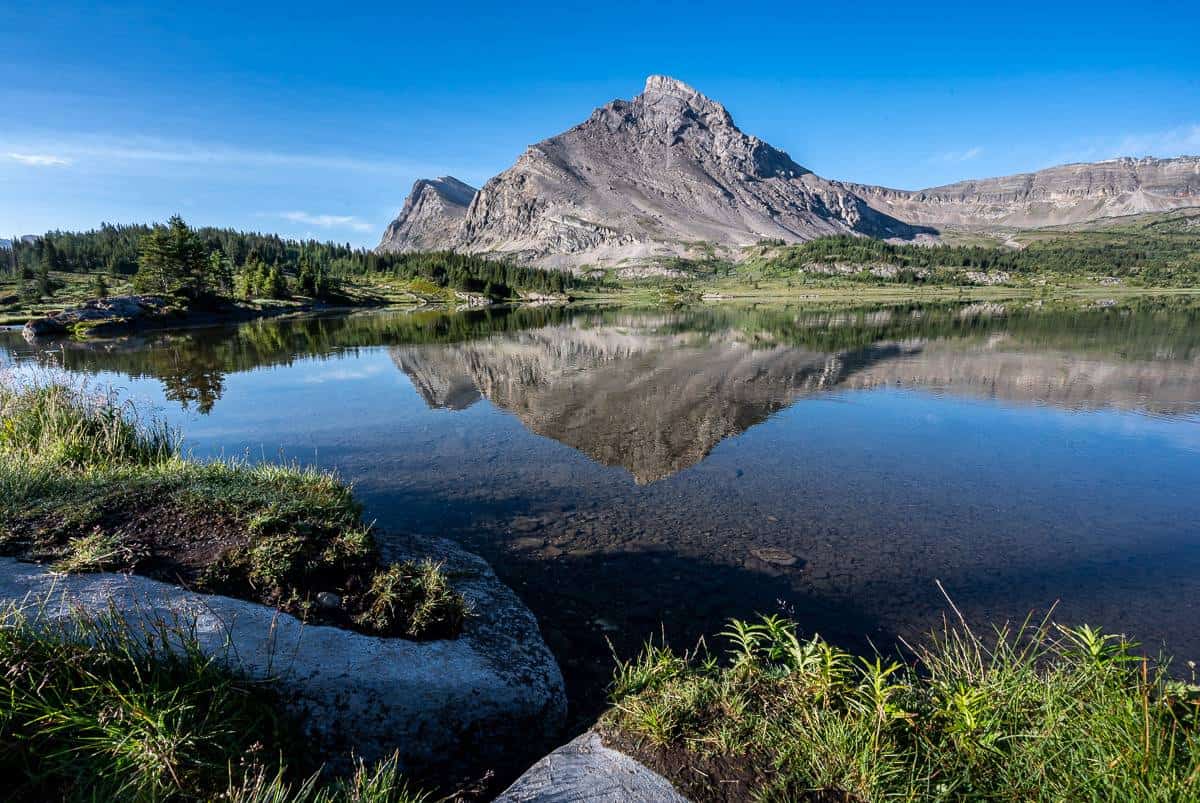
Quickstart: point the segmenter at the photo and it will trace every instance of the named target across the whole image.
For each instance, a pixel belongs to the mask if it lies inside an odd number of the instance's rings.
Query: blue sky
[[[785,3],[471,3],[370,4],[17,2],[0,0],[0,103],[0,234],[163,219],[178,211],[191,222],[374,245],[417,177],[451,174],[477,185],[510,165],[525,146],[585,119],[595,105],[639,93],[648,73],[669,73],[726,104],[740,127],[787,151],[796,161],[824,176],[910,188],[1126,154],[1170,156],[1200,151],[1200,3],[895,4]]]

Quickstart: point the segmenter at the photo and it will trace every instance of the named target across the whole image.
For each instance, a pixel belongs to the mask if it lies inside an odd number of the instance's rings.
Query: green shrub
[[[1152,667],[1127,640],[1086,627],[1068,628],[1044,623],[997,631],[994,639],[982,640],[963,625],[949,628],[915,649],[908,662],[853,657],[818,638],[800,639],[793,623],[775,616],[752,623],[733,621],[724,636],[730,647],[724,662],[704,650],[682,655],[650,644],[636,660],[619,663],[604,727],[650,761],[661,748],[689,752],[700,765],[743,768],[737,779],[701,778],[680,770],[680,785],[742,782],[746,798],[792,800],[814,792],[845,794],[856,800],[1196,800],[1200,794],[1200,687],[1172,680],[1163,665]]]

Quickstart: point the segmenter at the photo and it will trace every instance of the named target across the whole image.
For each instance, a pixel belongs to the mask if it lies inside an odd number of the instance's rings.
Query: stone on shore
[[[108,573],[57,575],[42,566],[0,557],[0,601],[15,603],[49,620],[114,611],[140,632],[154,629],[157,621],[188,626],[203,650],[253,678],[275,680],[285,706],[298,716],[313,747],[335,771],[349,769],[351,755],[373,762],[398,750],[404,772],[438,773],[527,762],[556,742],[565,718],[565,693],[561,672],[541,637],[535,618],[510,589],[500,583],[486,562],[449,541],[428,539],[406,545],[404,556],[433,556],[444,561],[456,588],[474,609],[459,639],[422,642],[375,637],[333,627],[307,625],[268,606],[222,596],[202,594],[140,576]]]
[[[495,803],[646,803],[688,803],[688,799],[679,794],[668,780],[625,754],[604,746],[599,735],[589,731],[549,754],[536,763],[496,799]]]

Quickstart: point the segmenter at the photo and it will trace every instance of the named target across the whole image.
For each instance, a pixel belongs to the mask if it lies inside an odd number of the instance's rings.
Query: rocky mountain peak
[[[724,105],[707,97],[689,85],[676,79],[661,75],[651,75],[647,79],[643,93],[634,102],[641,101],[643,106],[668,113],[681,114],[688,112],[728,125],[734,125]]]
[[[436,179],[420,179],[415,182],[398,216],[386,229],[379,247],[381,251],[395,251],[442,250],[455,246],[458,228],[478,190],[452,176],[443,176]]]
[[[442,176],[435,179],[420,179],[415,182],[410,196],[419,194],[427,189],[436,193],[448,203],[465,207],[469,205],[477,190],[464,182],[452,176]]]

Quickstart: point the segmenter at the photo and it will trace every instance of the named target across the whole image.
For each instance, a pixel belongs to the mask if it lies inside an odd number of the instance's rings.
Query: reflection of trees
[[[186,350],[171,348],[174,367],[165,371],[158,376],[163,385],[166,398],[178,402],[185,409],[192,405],[202,414],[208,414],[223,392],[225,372],[198,353],[190,353]]]
[[[821,353],[845,353],[908,340],[980,342],[1003,336],[1008,348],[1029,352],[1049,349],[1116,360],[1194,360],[1200,357],[1200,309],[1193,303],[1143,299],[1106,309],[1074,307],[1049,310],[1026,304],[899,304],[852,309],[723,306],[672,311],[619,308],[489,308],[459,312],[440,310],[392,311],[287,320],[259,320],[235,326],[141,335],[95,342],[58,342],[38,354],[47,361],[81,373],[106,371],[161,380],[167,398],[207,414],[224,392],[225,375],[267,366],[286,365],[303,358],[335,359],[355,355],[358,348],[464,343],[486,337],[566,325],[575,330],[627,329],[639,336],[681,336],[697,347],[709,340],[736,340],[752,349],[790,347]],[[14,351],[27,349],[19,334],[0,332],[0,349],[12,339]]]

